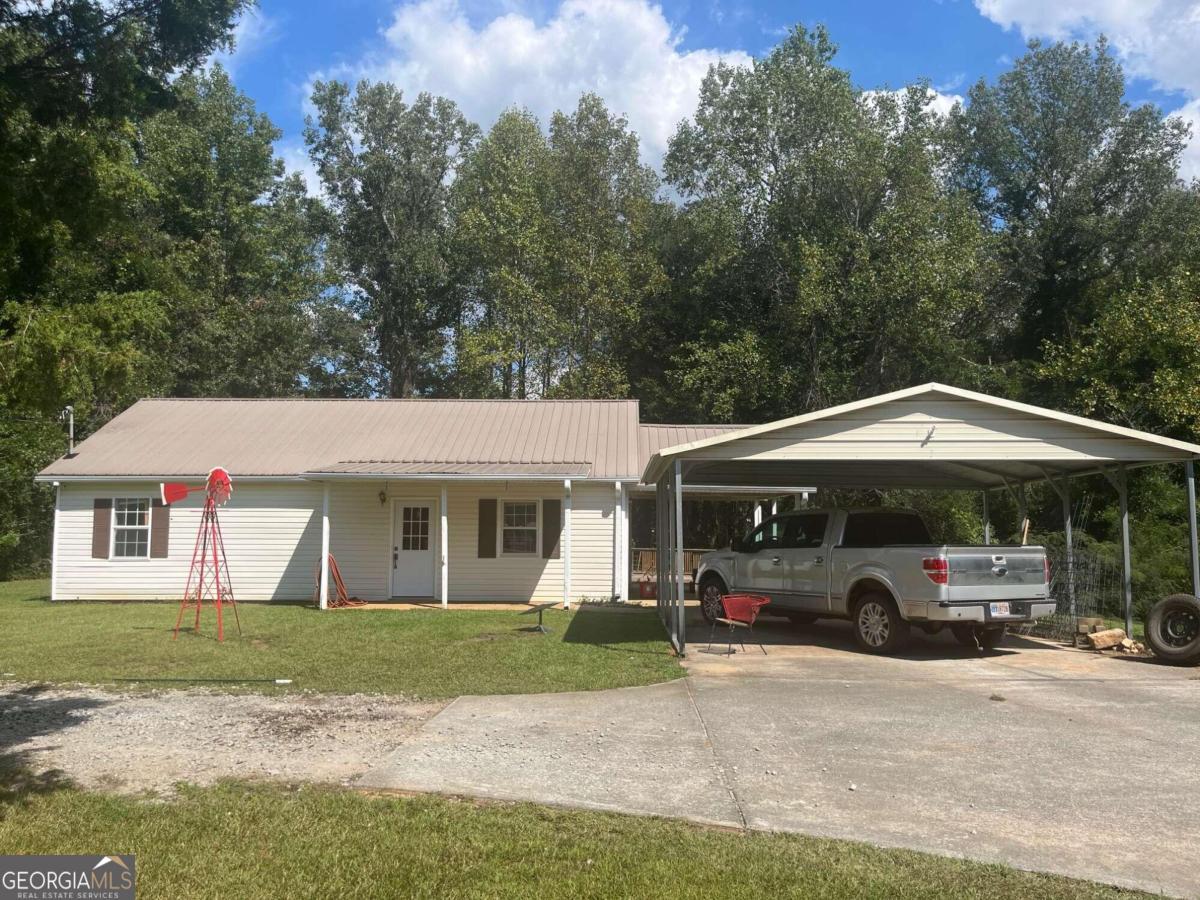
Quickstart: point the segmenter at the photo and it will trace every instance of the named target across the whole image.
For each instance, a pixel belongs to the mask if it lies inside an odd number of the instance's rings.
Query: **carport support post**
[[[1026,484],[1022,481],[1019,485],[1017,493],[1018,519],[1018,530],[1020,537],[1020,544],[1024,545],[1027,539],[1026,532],[1025,523],[1028,516],[1028,510]]]
[[[674,569],[675,594],[677,606],[678,652],[682,657],[685,653],[685,595],[682,510],[682,462],[677,458],[674,462],[673,477],[674,494],[673,501],[674,521],[672,558]]]
[[[1200,553],[1198,549],[1197,518],[1194,464],[1192,460],[1186,460],[1185,465],[1185,472],[1187,485],[1190,558],[1193,592],[1194,596],[1200,597]]]
[[[319,608],[323,610],[328,608],[330,524],[329,518],[330,490],[328,482],[323,487],[322,525],[321,538],[320,586],[319,601]]]
[[[985,489],[982,493],[983,544],[986,545],[991,545],[991,529],[989,499],[989,491]]]
[[[1119,510],[1122,553],[1122,584],[1124,615],[1126,636],[1132,638],[1133,633],[1132,604],[1132,583],[1129,518],[1127,495],[1127,482],[1125,466],[1121,465],[1117,471],[1116,482],[1119,499]]]
[[[1066,582],[1069,610],[1069,614],[1073,620],[1076,614],[1074,572],[1072,508],[1071,504],[1070,481],[1068,476],[1063,476],[1061,490],[1059,491],[1062,501],[1065,543]]]

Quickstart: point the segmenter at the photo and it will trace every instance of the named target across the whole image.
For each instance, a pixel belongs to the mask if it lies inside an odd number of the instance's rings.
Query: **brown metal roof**
[[[540,401],[455,400],[147,399],[133,405],[79,445],[75,456],[56,460],[38,475],[44,480],[92,477],[200,476],[219,464],[236,476],[292,476],[324,472],[399,474],[517,474],[637,479],[649,456],[640,452],[637,402],[632,400]]]
[[[638,456],[643,463],[648,462],[652,455],[663,449],[736,432],[748,427],[744,425],[720,425],[712,424],[690,425],[664,424],[641,424],[638,431]]]
[[[314,468],[310,473],[317,475],[327,474],[438,475],[480,476],[492,475],[507,476],[533,476],[546,475],[587,478],[592,468],[590,462],[562,463],[454,462],[364,460],[360,461],[350,461]]]

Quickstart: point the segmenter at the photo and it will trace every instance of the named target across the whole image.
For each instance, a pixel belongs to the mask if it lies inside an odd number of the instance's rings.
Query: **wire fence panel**
[[[1036,633],[1068,641],[1073,639],[1076,633],[1076,619],[1082,617],[1123,618],[1122,574],[1120,565],[1088,548],[1077,544],[1073,547],[1069,560],[1065,545],[1049,546],[1045,549],[1050,562],[1051,577],[1049,591],[1056,604],[1055,614],[1039,619],[1034,629]]]

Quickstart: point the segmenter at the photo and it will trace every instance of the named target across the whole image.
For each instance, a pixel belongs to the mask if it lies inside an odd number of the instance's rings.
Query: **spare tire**
[[[1186,594],[1176,594],[1159,601],[1151,610],[1146,623],[1146,640],[1156,657],[1173,665],[1200,665],[1200,599]]]

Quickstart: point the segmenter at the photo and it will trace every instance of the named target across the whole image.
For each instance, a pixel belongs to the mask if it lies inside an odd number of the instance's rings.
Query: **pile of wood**
[[[1133,655],[1145,655],[1147,651],[1145,645],[1130,638],[1122,628],[1107,628],[1102,619],[1088,618],[1080,618],[1077,622],[1078,632],[1084,639],[1085,645],[1095,650],[1106,650]]]

